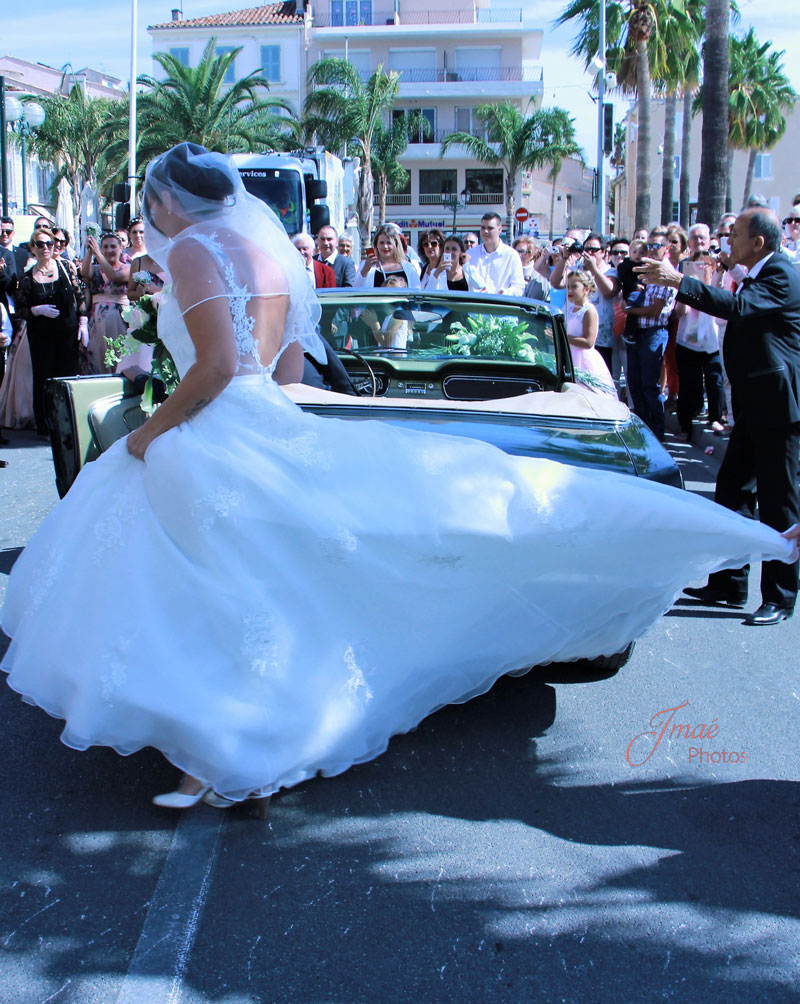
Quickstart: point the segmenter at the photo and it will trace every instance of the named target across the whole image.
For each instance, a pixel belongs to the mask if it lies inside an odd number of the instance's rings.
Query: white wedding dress
[[[379,422],[333,420],[304,413],[286,397],[267,372],[237,376],[213,402],[193,418],[153,441],[143,463],[129,455],[124,439],[82,471],[68,495],[45,520],[13,569],[2,615],[2,629],[13,639],[3,665],[16,692],[64,721],[63,742],[80,750],[100,743],[126,755],[153,745],[177,766],[234,800],[297,783],[318,773],[333,775],[381,753],[392,735],[412,728],[435,709],[486,691],[500,675],[547,662],[615,654],[655,622],[685,585],[725,565],[790,556],[791,548],[776,532],[695,496],[642,480],[509,455],[477,441],[403,430]],[[159,325],[182,375],[194,361],[194,350],[175,300],[166,299]],[[253,353],[244,291],[229,270],[230,304],[240,354]]]

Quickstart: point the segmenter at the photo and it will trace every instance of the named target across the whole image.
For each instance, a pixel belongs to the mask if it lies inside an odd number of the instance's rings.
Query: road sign
[[[524,207],[520,207],[515,211],[514,215],[516,220],[520,222],[524,222],[528,219],[530,214],[528,210]]]

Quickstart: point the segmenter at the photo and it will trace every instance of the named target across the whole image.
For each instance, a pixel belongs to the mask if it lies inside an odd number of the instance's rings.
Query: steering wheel
[[[342,348],[337,351],[348,353],[357,359],[367,370],[369,374],[371,386],[371,391],[370,396],[374,398],[377,396],[377,389],[378,385],[375,373],[369,362],[358,352],[352,349],[346,348]],[[359,396],[366,396],[362,390],[358,390]]]

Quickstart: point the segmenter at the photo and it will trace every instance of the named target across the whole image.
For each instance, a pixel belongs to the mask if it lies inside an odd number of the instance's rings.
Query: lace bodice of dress
[[[216,260],[227,287],[227,297],[230,308],[239,362],[237,374],[271,373],[277,361],[277,355],[268,368],[262,365],[256,340],[253,335],[255,321],[247,312],[247,304],[254,297],[245,284],[238,283],[233,263],[226,256],[224,250],[215,235],[194,234],[192,238],[209,250]],[[196,360],[194,345],[188,332],[178,301],[172,293],[171,286],[164,286],[165,298],[159,310],[158,319],[159,335],[172,356],[181,379]]]

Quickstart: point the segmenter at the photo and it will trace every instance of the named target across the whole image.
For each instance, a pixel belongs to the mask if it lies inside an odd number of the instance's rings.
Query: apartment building
[[[466,205],[458,211],[458,229],[476,227],[484,211],[505,212],[503,172],[474,161],[459,147],[441,157],[441,138],[456,130],[480,134],[483,128],[474,111],[482,103],[510,99],[522,108],[539,103],[543,89],[540,55],[543,30],[533,27],[525,8],[490,5],[489,0],[440,0],[434,9],[424,10],[422,0],[293,0],[187,20],[174,10],[171,21],[149,27],[154,51],[169,51],[190,65],[197,60],[209,38],[216,37],[218,51],[243,46],[231,75],[232,80],[258,69],[270,80],[272,93],[303,107],[307,68],[321,58],[344,57],[367,79],[380,66],[400,73],[400,91],[393,115],[398,117],[418,110],[431,127],[410,144],[401,162],[409,172],[409,184],[389,196],[386,216],[412,235],[420,228],[437,226],[450,229],[453,219],[451,200],[456,197]],[[519,207],[521,178],[515,196]]]

